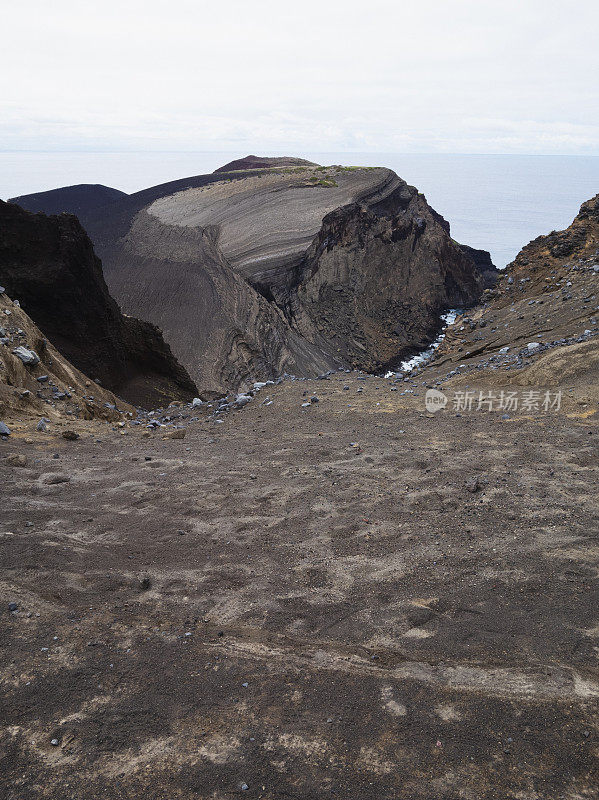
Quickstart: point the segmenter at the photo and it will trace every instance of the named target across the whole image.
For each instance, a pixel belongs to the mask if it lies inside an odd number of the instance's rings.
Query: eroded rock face
[[[496,284],[500,273],[498,269],[493,265],[490,254],[488,251],[473,248],[467,245],[460,244],[460,247],[464,254],[474,262],[478,271],[482,278],[484,289],[491,288]]]
[[[425,198],[390,170],[382,168],[321,167],[296,159],[260,159],[247,157],[207,175],[184,179],[136,193],[86,214],[83,220],[103,260],[108,286],[125,311],[159,324],[175,354],[205,392],[233,389],[248,381],[272,378],[284,371],[310,377],[332,367],[351,365],[376,371],[427,343],[437,332],[440,311],[449,306],[470,304],[480,296],[486,280],[472,257],[449,237],[449,225],[427,205]]]
[[[108,292],[99,259],[95,255],[91,242],[76,218],[68,215],[50,216],[29,213],[15,205],[0,202],[0,282],[12,298],[18,299],[23,308],[62,354],[78,368],[127,400],[140,405],[153,406],[175,399],[188,399],[195,394],[195,386],[183,368],[175,360],[155,325],[121,315],[117,305]]]
[[[215,229],[187,228],[162,224],[154,215],[141,210],[134,218],[127,234],[110,253],[108,279],[124,308],[151,319],[161,327],[175,354],[196,379],[202,399],[208,399],[256,379],[272,379],[283,373],[316,374],[335,366],[335,361],[326,350],[308,342],[292,329],[276,306],[265,299],[228,265],[217,245]]]
[[[111,391],[95,383],[73,366],[45,337],[29,316],[5,293],[0,293],[0,317],[2,324],[0,343],[0,418],[7,417],[11,419],[34,415],[44,415],[38,424],[38,431],[46,431],[47,423],[67,419],[92,419],[117,420],[121,418],[120,412],[133,412],[133,407],[117,398]],[[36,358],[28,357],[32,353]]]
[[[536,274],[554,265],[561,266],[581,259],[592,258],[599,262],[599,194],[582,204],[578,214],[568,228],[562,231],[553,231],[546,235],[538,237],[523,248],[514,261],[508,267],[508,273],[515,277],[525,276],[533,279]]]
[[[286,284],[293,279],[292,269],[298,266],[321,227],[323,218],[333,210],[366,198],[371,203],[390,194],[401,182],[391,170],[370,168],[356,169],[338,167],[324,168],[301,167],[266,169],[227,179],[219,175],[221,179],[209,185],[164,195],[148,206],[146,210],[166,224],[187,228],[218,226],[218,245],[228,263],[254,285]]]
[[[433,363],[427,371],[427,378],[434,386],[436,377],[453,386],[527,386],[536,388],[563,387],[574,396],[583,410],[596,405],[598,399],[599,367],[599,195],[582,204],[578,215],[566,230],[541,236],[526,245],[502,275],[494,288],[484,293],[483,302],[470,310],[450,327]]]
[[[395,365],[418,346],[424,346],[437,332],[439,315],[446,307],[468,305],[481,294],[482,281],[472,262],[448,236],[446,224],[428,205],[424,196],[402,182],[384,200],[369,206],[355,204],[338,209],[325,217],[321,229],[308,251],[302,265],[302,273],[291,312],[299,328],[309,340],[317,330],[351,366],[371,371],[378,371]]]

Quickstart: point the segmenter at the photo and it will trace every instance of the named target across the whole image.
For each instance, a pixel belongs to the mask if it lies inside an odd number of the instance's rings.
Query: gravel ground
[[[66,442],[56,427],[43,435],[27,420],[0,444],[0,483],[2,487],[0,611],[1,678],[0,793],[8,799],[69,798],[313,798],[399,800],[546,800],[596,798],[598,758],[597,421],[573,401],[559,413],[424,412],[424,387],[392,388],[390,381],[343,374],[324,381],[290,382],[266,388],[242,410],[224,414],[222,424],[204,415],[177,441],[141,428],[114,429],[110,423],[75,422],[80,439]]]

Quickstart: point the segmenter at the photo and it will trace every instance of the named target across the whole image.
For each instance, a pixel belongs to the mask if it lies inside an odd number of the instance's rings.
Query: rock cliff
[[[444,385],[475,385],[475,381],[491,386],[565,387],[568,394],[576,392],[580,405],[587,407],[599,401],[599,194],[582,205],[579,213],[567,230],[542,235],[526,245],[502,275],[495,288],[484,293],[483,302],[458,319],[449,329],[432,368],[426,373],[430,383],[435,381],[433,371],[444,376]]]
[[[206,394],[217,393],[251,380],[272,378],[284,371],[310,376],[337,366],[353,366],[372,371],[384,369],[429,342],[438,329],[440,311],[452,305],[469,305],[478,299],[493,270],[479,268],[474,257],[451,239],[448,224],[427,203],[424,197],[389,169],[339,166],[321,167],[296,159],[261,159],[252,156],[231,163],[211,174],[176,181],[126,196],[81,216],[102,259],[109,288],[125,311],[159,324],[174,352]]]
[[[562,231],[553,231],[549,234],[537,237],[522,249],[512,264],[508,265],[506,275],[516,279],[523,277],[529,278],[535,285],[538,278],[544,279],[552,269],[561,269],[591,261],[595,264],[599,261],[599,194],[582,204],[579,212],[569,227]]]
[[[194,396],[195,386],[183,368],[176,361],[155,325],[122,315],[108,292],[99,259],[95,255],[91,242],[76,218],[70,215],[50,216],[29,213],[15,205],[0,202],[0,282],[12,299],[18,299],[23,308],[62,354],[80,370],[129,401],[147,407]]]

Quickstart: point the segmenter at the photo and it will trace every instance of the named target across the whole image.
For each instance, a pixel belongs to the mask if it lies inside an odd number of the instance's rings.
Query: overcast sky
[[[3,3],[0,39],[0,150],[231,150],[243,152],[346,151],[489,153],[599,153],[599,2],[595,0],[410,0],[293,0],[119,0],[27,0]]]

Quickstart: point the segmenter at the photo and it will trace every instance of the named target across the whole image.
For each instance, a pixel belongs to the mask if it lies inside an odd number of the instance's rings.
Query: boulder
[[[12,353],[16,356],[27,366],[33,367],[40,363],[40,359],[36,352],[23,346],[20,346],[12,350]]]

